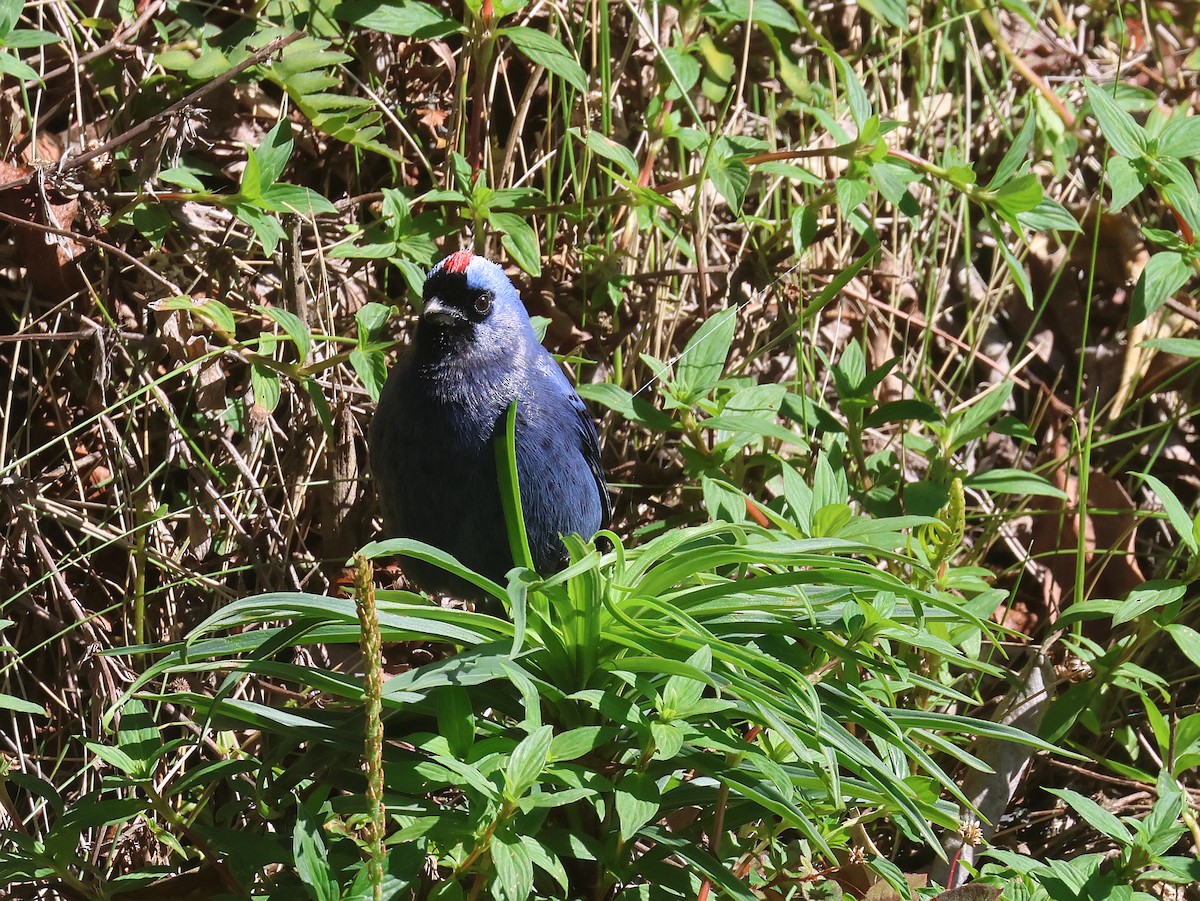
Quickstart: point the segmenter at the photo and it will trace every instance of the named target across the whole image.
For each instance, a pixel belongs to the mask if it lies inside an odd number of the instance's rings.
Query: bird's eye
[[[476,312],[481,315],[486,315],[490,310],[492,305],[494,294],[490,291],[483,291],[475,300],[474,307]]]

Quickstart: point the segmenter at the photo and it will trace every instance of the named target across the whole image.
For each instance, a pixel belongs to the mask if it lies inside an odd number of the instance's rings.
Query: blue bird
[[[370,456],[388,537],[411,537],[444,550],[474,571],[502,584],[513,565],[499,491],[494,443],[504,437],[506,412],[514,399],[518,400],[515,446],[523,511],[534,564],[543,576],[562,568],[567,558],[561,535],[574,532],[588,539],[610,523],[611,506],[601,465],[597,431],[584,405],[554,359],[538,341],[516,289],[499,264],[461,250],[436,264],[423,286],[424,305],[413,345],[391,370],[370,427]],[[479,591],[431,564],[406,559],[401,568],[420,588],[476,598]]]

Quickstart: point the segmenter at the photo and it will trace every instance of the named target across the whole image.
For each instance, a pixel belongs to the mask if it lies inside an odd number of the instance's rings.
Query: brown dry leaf
[[[432,40],[427,43],[427,47],[435,53],[444,65],[448,79],[452,82],[456,79],[457,59],[450,47],[445,41],[437,40]]]
[[[1136,221],[1125,211],[1115,213],[1102,213],[1099,220],[1095,261],[1097,279],[1113,286],[1135,283],[1150,257]],[[1096,207],[1093,205],[1082,212],[1073,210],[1087,239],[1075,241],[1071,247],[1071,262],[1085,269],[1092,265],[1092,236],[1097,229]]]
[[[556,303],[554,293],[550,288],[539,285],[532,290],[523,293],[527,301],[526,305],[530,315],[543,316],[549,319],[545,343],[550,347],[556,349],[579,347],[592,340],[592,334],[577,327],[573,317],[559,308]]]
[[[164,344],[173,359],[180,361],[194,361],[215,348],[203,335],[192,330],[190,318],[183,311],[155,309],[155,315]],[[197,382],[196,401],[201,410],[214,413],[222,413],[226,406],[225,375],[219,361],[219,356],[214,356],[196,371],[195,376]]]
[[[449,113],[445,110],[429,107],[418,111],[418,121],[430,129],[436,136],[442,128],[449,117]]]
[[[1135,504],[1121,485],[1103,472],[1094,471],[1089,474],[1083,544],[1085,555],[1085,598],[1120,598],[1145,580],[1134,555],[1138,518]],[[1079,516],[1074,512],[1079,506],[1080,488],[1078,477],[1070,476],[1059,486],[1069,495],[1066,502],[1058,502],[1045,512],[1034,515],[1030,536],[1030,556],[1044,565],[1043,594],[1045,625],[1052,624],[1074,595],[1076,584],[1075,556],[1080,545]]]
[[[50,300],[61,301],[83,288],[84,283],[75,261],[86,248],[70,238],[11,223],[3,223],[12,229],[19,264],[24,267],[36,293]],[[28,184],[0,192],[0,212],[24,221],[66,231],[73,227],[78,211],[78,202],[73,199],[58,203],[44,193],[35,179]],[[0,184],[15,180],[35,171],[33,166],[15,166],[0,160]]]
[[[852,855],[838,854],[841,865],[835,873],[833,878],[846,894],[869,901],[917,901],[918,897],[917,889],[928,887],[929,876],[924,873],[906,874],[905,878],[909,886],[909,898],[901,899],[897,892],[873,870],[864,863],[856,863]]]

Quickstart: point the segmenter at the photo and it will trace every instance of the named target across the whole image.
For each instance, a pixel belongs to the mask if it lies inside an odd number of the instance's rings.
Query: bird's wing
[[[579,395],[572,388],[569,393],[569,400],[576,415],[580,437],[581,450],[592,474],[601,500],[601,529],[607,529],[611,523],[612,511],[611,502],[602,468],[598,434],[593,420]]]
[[[601,529],[607,529],[611,523],[612,507],[602,466],[598,434],[594,423],[584,403],[554,358],[539,345],[538,349],[544,351],[539,355],[535,365],[556,389],[554,393],[563,395],[569,402],[573,414],[573,423],[579,439],[581,451],[591,473],[601,502]]]

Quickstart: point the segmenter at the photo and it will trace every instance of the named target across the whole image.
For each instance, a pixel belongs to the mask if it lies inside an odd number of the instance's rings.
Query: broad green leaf
[[[1063,800],[1094,828],[1107,837],[1127,846],[1132,843],[1132,837],[1125,825],[1114,815],[1089,798],[1069,789],[1048,788],[1047,791]]]
[[[194,191],[201,192],[205,191],[205,187],[193,171],[182,167],[176,167],[159,171],[158,179],[165,182],[187,188]]]
[[[243,169],[238,193],[242,199],[248,203],[257,204],[261,197],[262,188],[265,181],[262,176],[261,167],[262,163],[258,154],[252,151],[247,156],[246,163]]]
[[[502,212],[494,212],[490,218],[490,224],[502,233],[502,243],[512,256],[515,262],[526,272],[536,277],[541,274],[540,252],[535,231],[523,217],[514,213]]]
[[[707,394],[721,378],[736,329],[737,307],[729,307],[712,315],[700,325],[683,350],[677,364],[675,386],[677,393],[692,402]]]
[[[1067,500],[1067,494],[1043,477],[1029,472],[1015,469],[999,468],[969,475],[963,481],[964,485],[979,490],[985,490],[993,493],[1044,496]]]
[[[694,87],[701,75],[701,63],[693,56],[681,48],[667,47],[659,57],[660,66],[667,70],[667,76],[671,79],[664,98],[670,100],[678,100]]]
[[[132,796],[131,798],[116,798],[98,801],[83,801],[68,807],[55,827],[55,831],[62,830],[77,834],[84,829],[102,826],[110,826],[122,824],[146,812],[146,801]],[[48,838],[47,845],[51,844]]]
[[[856,210],[867,198],[870,194],[870,186],[863,178],[855,178],[844,177],[836,179],[835,189],[838,205],[843,214],[848,216]]]
[[[355,313],[355,321],[358,334],[358,345],[365,348],[368,343],[373,340],[381,328],[386,324],[392,313],[394,308],[390,306],[374,302],[370,302],[359,308]]]
[[[1193,233],[1200,232],[1200,193],[1197,189],[1193,176],[1186,172],[1181,176],[1174,176],[1170,183],[1162,187],[1163,198],[1174,207],[1175,211],[1183,218]],[[1173,168],[1175,161],[1171,161],[1171,165],[1162,165],[1160,172]]]
[[[1200,115],[1183,116],[1181,107],[1165,126],[1158,139],[1158,150],[1160,155],[1181,159],[1200,157]]]
[[[505,770],[505,795],[508,800],[514,802],[524,796],[537,782],[546,765],[553,736],[553,728],[548,725],[543,725],[522,739],[513,752]]]
[[[860,79],[854,70],[846,60],[831,49],[820,47],[822,51],[838,72],[838,80],[849,106],[854,122],[861,128],[871,115],[870,101]]]
[[[63,37],[43,30],[35,29],[18,29],[10,33],[0,41],[7,48],[23,49],[43,46],[64,41]]]
[[[254,362],[251,367],[251,383],[255,406],[269,413],[276,409],[281,398],[281,386],[278,372],[273,368]]]
[[[672,760],[679,754],[684,742],[684,733],[674,722],[650,722],[650,729],[654,744],[654,752],[651,759],[660,760]]]
[[[291,155],[293,145],[290,122],[282,118],[267,134],[260,145],[252,154],[258,161],[259,189],[265,191],[279,180]]]
[[[41,84],[42,80],[37,71],[12,54],[0,49],[0,74],[9,75],[20,81],[32,81]]]
[[[1114,151],[1121,156],[1131,160],[1140,158],[1145,150],[1146,138],[1143,130],[1128,112],[1121,108],[1113,98],[1112,86],[1099,86],[1089,81],[1085,81],[1086,90],[1094,114],[1100,125],[1102,133]]]
[[[1044,196],[1034,208],[1017,214],[1017,221],[1027,229],[1042,231],[1061,231],[1081,233],[1082,229],[1077,219],[1059,202]]]
[[[1015,215],[1032,210],[1037,207],[1042,199],[1043,194],[1041,186],[1036,176],[1030,173],[1013,178],[999,187],[996,193],[995,204],[997,208],[1010,215]]]
[[[920,176],[908,167],[888,162],[873,162],[868,167],[875,184],[885,199],[910,217],[915,217],[919,212],[919,207],[908,189],[908,185],[920,180]]]
[[[362,28],[405,37],[414,36],[426,39],[441,37],[463,30],[462,25],[431,4],[414,0],[388,0],[382,3],[377,0],[348,0],[337,5],[333,10],[333,16]]]
[[[299,316],[288,310],[278,307],[269,307],[262,305],[253,305],[254,309],[267,316],[280,326],[295,345],[302,364],[308,358],[311,347],[311,332]]]
[[[1200,545],[1193,534],[1194,526],[1194,518],[1190,516],[1175,494],[1166,484],[1156,477],[1147,473],[1135,474],[1147,483],[1163,505],[1169,522],[1179,538],[1195,553],[1200,551]],[[1194,343],[1200,348],[1200,342]],[[1200,351],[1196,354],[1200,357]]]
[[[853,519],[853,512],[849,506],[843,503],[834,503],[822,506],[813,513],[812,526],[812,533],[814,537],[833,537],[839,535],[844,527]]]
[[[657,816],[660,804],[660,792],[653,778],[646,772],[630,772],[625,775],[616,786],[615,805],[619,822],[619,831],[622,841],[628,842],[649,822]]]
[[[303,186],[276,183],[264,188],[258,204],[265,209],[276,212],[288,212],[310,217],[320,214],[337,214],[338,210],[336,206],[316,191]]]
[[[943,417],[936,407],[925,401],[914,399],[904,399],[884,403],[864,418],[864,427],[877,428],[885,424],[914,420],[930,423],[940,423]]]
[[[310,898],[316,901],[338,901],[340,894],[338,883],[329,863],[321,824],[306,804],[296,804],[297,821],[293,830],[293,851],[297,872]]]
[[[23,0],[0,0],[0,41],[6,40],[20,20],[24,3]]]
[[[194,304],[192,308],[197,314],[208,320],[226,335],[234,335],[236,331],[236,323],[233,313],[227,305],[220,301],[215,300],[205,300]]]
[[[532,892],[534,876],[532,860],[528,851],[520,837],[510,835],[508,830],[499,830],[493,838],[490,848],[495,874],[493,878],[490,897],[505,901],[526,901]]]
[[[1200,669],[1200,632],[1186,625],[1179,623],[1171,623],[1164,628],[1179,648],[1188,658],[1194,666]]]
[[[724,88],[728,86],[736,74],[737,70],[737,65],[733,56],[722,49],[714,42],[711,35],[705,33],[695,40],[694,45],[706,63],[705,78],[713,80]]]
[[[1033,137],[1036,117],[1032,115],[1027,115],[1024,123],[998,165],[991,181],[987,187],[995,188],[1009,181],[1027,161],[1027,152]]]
[[[1151,256],[1143,270],[1134,290],[1130,311],[1130,326],[1142,322],[1164,305],[1187,281],[1192,271],[1182,254],[1166,251],[1162,251]]]
[[[86,747],[99,758],[133,779],[143,779],[147,776],[140,762],[135,760],[118,747],[109,746],[94,742],[85,742]]]
[[[747,514],[746,509],[746,497],[740,490],[723,480],[701,475],[701,487],[705,508],[712,519],[735,523],[745,522]]]
[[[12,710],[18,713],[36,715],[46,717],[46,711],[45,707],[10,694],[0,693],[0,709]]]
[[[562,78],[579,92],[587,92],[587,76],[583,69],[575,58],[557,38],[543,31],[525,26],[511,26],[506,28],[499,29],[498,34],[507,37],[517,49],[537,65],[543,66],[549,71]]]
[[[988,221],[1006,266],[1015,285],[1019,288],[1027,306],[1032,310],[1034,301],[1032,285],[1024,266],[1009,247],[1002,233],[994,221]]]
[[[790,232],[793,245],[793,251],[796,256],[800,256],[814,241],[817,233],[818,225],[816,213],[808,206],[794,209],[790,221]]]
[[[707,687],[706,683],[700,680],[674,674],[668,680],[662,694],[663,718],[687,718],[694,706],[698,703]],[[690,664],[707,672],[712,666],[712,650],[705,646],[697,650],[688,660]]]
[[[275,217],[267,214],[257,208],[246,203],[239,203],[234,206],[234,211],[236,216],[251,227],[262,246],[266,256],[273,256],[279,244],[286,236],[281,225]]]
[[[170,71],[186,71],[196,60],[196,54],[187,50],[167,50],[153,55],[153,63]]]
[[[460,686],[447,686],[437,694],[437,709],[438,731],[446,740],[451,754],[461,759],[466,759],[474,741],[476,721],[469,694],[465,688]]]
[[[629,149],[595,130],[589,130],[585,140],[586,146],[598,155],[615,163],[620,166],[627,176],[631,178],[637,178],[639,174],[639,167],[636,159]]]
[[[232,312],[224,303],[215,300],[197,301],[188,295],[179,295],[158,301],[156,305],[158,309],[169,310],[182,310],[194,313],[210,321],[223,331],[231,335],[235,331],[236,325]]]
[[[908,12],[905,0],[857,0],[857,5],[872,16],[885,24],[898,28],[906,28],[908,24]]]
[[[655,407],[643,396],[637,396],[611,383],[604,382],[578,385],[576,389],[583,399],[599,403],[619,413],[627,419],[645,426],[655,431],[664,431],[678,426],[671,417]]]
[[[1001,412],[1012,394],[1013,386],[1011,382],[1004,382],[991,389],[984,391],[972,403],[954,422],[954,439],[952,449],[956,450],[968,442],[985,434],[990,430],[991,420]]]
[[[1120,156],[1111,156],[1105,164],[1105,172],[1111,192],[1110,211],[1117,212],[1141,194],[1145,186],[1141,174],[1127,158]]]
[[[787,11],[786,7],[775,0],[712,0],[700,10],[704,16],[729,22],[743,22],[752,21],[757,25],[764,26],[792,33],[798,33],[800,29],[793,15]],[[882,0],[882,2],[899,2],[899,0]]]
[[[1141,587],[1132,590],[1111,619],[1114,627],[1140,618],[1144,614],[1173,603],[1183,597],[1187,590],[1185,585],[1164,580],[1144,583]]]
[[[163,747],[163,740],[158,727],[154,723],[144,702],[136,698],[128,700],[122,709],[117,736],[118,746],[136,763],[137,771],[129,773],[136,778],[148,778],[153,770],[153,765]]]
[[[750,183],[750,172],[742,160],[735,157],[724,157],[713,160],[708,170],[708,174],[714,186],[728,204],[732,212],[736,215],[741,213]]]
[[[382,352],[373,350],[367,351],[358,346],[350,352],[349,362],[373,400],[377,402],[387,377],[386,358]]]
[[[553,738],[548,756],[550,762],[575,760],[616,737],[617,731],[614,727],[592,726],[583,726],[560,733]]]
[[[157,248],[161,247],[166,238],[178,225],[165,204],[158,204],[146,201],[136,203],[125,211],[121,218],[130,223]]]
[[[203,82],[210,80],[232,68],[233,64],[223,51],[210,46],[205,48],[197,59],[188,68],[186,72],[187,76],[190,80]]]
[[[1161,352],[1189,358],[1200,358],[1200,340],[1184,338],[1165,338],[1161,339],[1150,339],[1142,342],[1137,346],[1159,350]]]
[[[1156,781],[1156,792],[1158,796],[1149,813],[1135,828],[1141,840],[1155,858],[1167,853],[1188,828],[1181,819],[1186,803],[1183,792],[1174,776],[1165,770],[1161,770]],[[1178,749],[1186,748],[1195,735],[1195,730],[1184,727],[1187,720],[1192,720],[1191,726],[1200,725],[1193,715],[1178,723],[1176,743]],[[1185,731],[1193,734],[1180,740]]]
[[[535,866],[552,876],[565,894],[569,888],[569,878],[562,863],[536,836],[524,835],[521,840]]]

